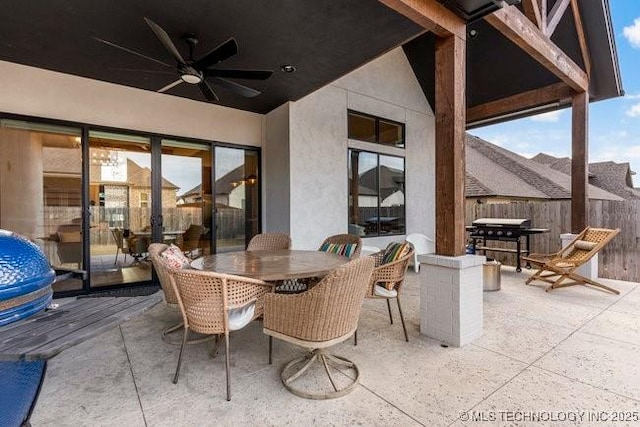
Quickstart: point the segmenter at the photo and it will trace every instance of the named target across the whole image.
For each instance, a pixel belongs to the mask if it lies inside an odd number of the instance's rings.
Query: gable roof
[[[633,188],[632,172],[628,162],[618,163],[611,161],[589,163],[588,171],[590,184],[626,199],[640,199],[640,190]],[[571,159],[567,157],[559,158],[543,153],[539,153],[530,160],[547,165],[555,170],[559,170],[567,174],[571,175]]]
[[[544,164],[531,160],[477,137],[467,134],[466,141],[466,172],[465,193],[466,197],[499,197],[533,199],[571,199],[571,177]],[[608,200],[621,200],[621,197],[589,184],[588,192],[591,199]]]
[[[151,187],[151,170],[146,167],[142,167],[130,159],[127,158],[127,183],[133,187]],[[179,187],[162,177],[162,189],[178,189]]]

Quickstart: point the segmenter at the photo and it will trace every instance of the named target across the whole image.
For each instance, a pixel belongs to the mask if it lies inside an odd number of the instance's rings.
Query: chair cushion
[[[397,260],[408,254],[410,250],[409,244],[402,242],[391,242],[387,247],[384,252],[382,259],[382,264],[386,264]]]
[[[190,268],[190,261],[176,245],[170,244],[165,250],[160,253],[160,255],[165,262],[166,262],[167,266],[173,269],[179,269]]]
[[[581,240],[577,240],[574,244],[574,246],[578,249],[583,250],[590,251],[595,247],[596,247],[598,243],[596,242],[592,242]]]
[[[241,329],[252,321],[255,313],[255,303],[251,303],[239,308],[230,309],[228,314],[229,322],[229,329],[232,331]]]
[[[333,253],[345,256],[350,258],[355,252],[357,248],[357,244],[353,243],[354,244],[341,244],[323,243],[319,250],[324,252]]]
[[[393,298],[397,297],[397,290],[393,289],[390,290],[384,287],[379,285],[375,285],[374,288],[374,294],[377,296],[388,298]]]

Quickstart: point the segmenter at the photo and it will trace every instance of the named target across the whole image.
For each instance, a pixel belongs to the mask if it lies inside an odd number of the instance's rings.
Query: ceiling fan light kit
[[[205,98],[212,103],[220,100],[209,83],[216,85],[228,91],[244,97],[253,97],[259,95],[260,91],[227,79],[260,80],[267,80],[274,72],[270,70],[256,70],[224,69],[212,68],[216,65],[238,54],[238,46],[235,38],[230,38],[196,60],[193,55],[198,39],[192,35],[184,36],[184,40],[189,46],[189,59],[185,60],[165,30],[146,16],[144,20],[164,47],[177,62],[176,72],[179,79],[160,88],[157,92],[165,92],[182,83],[197,85]],[[97,41],[136,55],[167,67],[174,68],[164,62],[102,39],[94,37]]]

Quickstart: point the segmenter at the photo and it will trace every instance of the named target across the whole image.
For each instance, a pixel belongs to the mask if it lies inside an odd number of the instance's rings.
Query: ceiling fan
[[[212,102],[216,102],[220,99],[208,83],[211,83],[229,91],[245,97],[254,97],[262,93],[257,90],[227,79],[266,80],[274,73],[270,70],[251,70],[210,68],[237,54],[238,46],[234,38],[230,38],[198,59],[194,59],[193,54],[199,39],[192,35],[185,36],[184,41],[189,45],[189,59],[185,60],[178,50],[165,30],[150,19],[144,17],[146,22],[159,40],[176,61],[177,65],[173,66],[164,62],[100,38],[94,37],[97,41],[155,62],[167,67],[175,69],[179,79],[161,88],[156,92],[165,92],[182,83],[197,85],[206,99]]]

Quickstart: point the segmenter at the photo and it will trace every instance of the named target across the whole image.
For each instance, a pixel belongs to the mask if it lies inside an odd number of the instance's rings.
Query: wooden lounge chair
[[[553,289],[576,285],[589,285],[603,289],[619,295],[619,291],[579,274],[576,270],[585,264],[619,233],[620,229],[606,229],[587,227],[569,244],[557,253],[551,254],[532,254],[522,259],[534,264],[538,269],[526,282],[527,286],[534,280],[540,280],[552,284],[546,288],[547,292]]]

